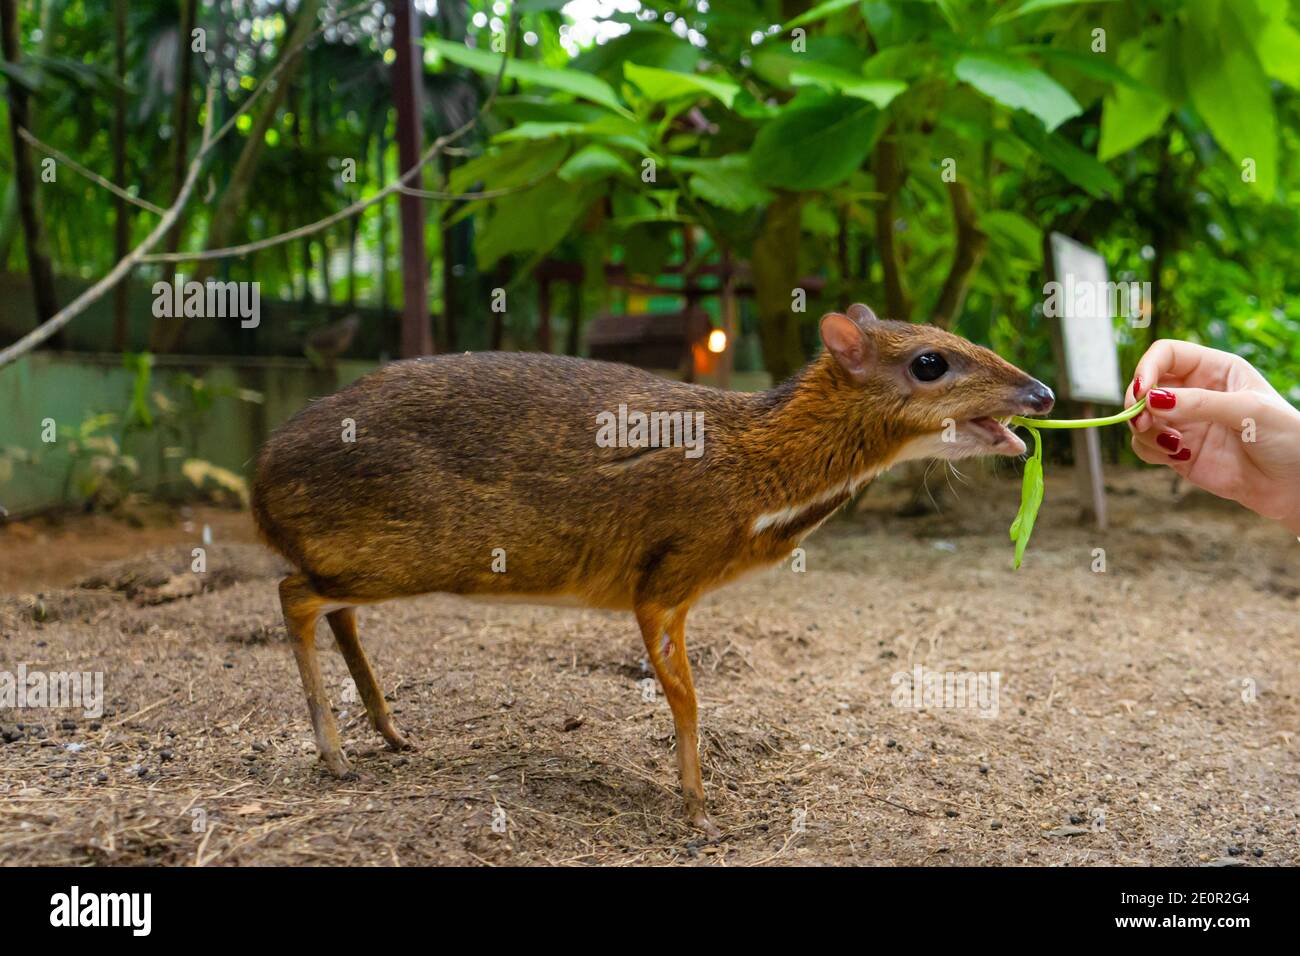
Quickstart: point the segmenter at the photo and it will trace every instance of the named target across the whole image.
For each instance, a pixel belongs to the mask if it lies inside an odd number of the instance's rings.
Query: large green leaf
[[[648,132],[637,122],[607,113],[602,118],[592,122],[525,122],[502,132],[494,138],[495,144],[529,140],[543,140],[580,137],[600,140],[621,145],[644,152],[649,150]]]
[[[1145,92],[1152,92],[1145,84],[1136,79],[1125,70],[1108,60],[1101,54],[1081,52],[1048,45],[1026,44],[1010,48],[1011,52],[1019,54],[1037,54],[1054,64],[1082,74],[1094,80],[1114,86],[1125,86]]]
[[[1159,93],[1147,87],[1141,89],[1118,87],[1103,102],[1098,159],[1104,162],[1133,148],[1160,130],[1171,111],[1170,103]],[[1140,79],[1150,76],[1164,65],[1159,62],[1164,53],[1143,47],[1139,39],[1120,48],[1120,63],[1129,72]]]
[[[814,62],[807,62],[791,70],[788,78],[793,86],[815,85],[828,90],[873,103],[877,108],[884,109],[890,102],[908,87],[904,82],[890,79],[868,79],[860,74],[831,65]]]
[[[588,182],[613,176],[625,175],[630,176],[635,173],[629,163],[617,154],[603,146],[594,143],[586,146],[569,158],[559,170],[558,176],[567,182]]]
[[[702,94],[712,96],[730,108],[741,89],[739,85],[731,81],[693,73],[683,73],[635,64],[629,62],[624,64],[624,73],[627,79],[636,85],[648,99],[659,102],[686,97],[697,97]]]
[[[702,159],[673,159],[672,167],[690,173],[688,187],[692,193],[712,205],[739,213],[770,202],[774,195],[755,180],[747,154],[737,153],[718,158]]]
[[[979,226],[995,240],[999,240],[1016,254],[1028,260],[1041,261],[1042,253],[1042,230],[1019,213],[1009,210],[988,210],[979,215]]]
[[[557,69],[538,63],[511,58],[505,67],[505,77],[569,93],[621,112],[626,112],[612,87],[599,78],[575,70]],[[432,49],[454,63],[490,76],[496,75],[501,67],[501,55],[465,46],[463,43],[435,37],[426,37],[424,41],[425,50]]]
[[[1256,42],[1257,52],[1262,65],[1268,75],[1295,89],[1300,89],[1300,33],[1284,20],[1271,20],[1262,30]]]
[[[1080,149],[1058,134],[1049,133],[1022,112],[1013,117],[1013,127],[1017,135],[1029,145],[1042,159],[1076,185],[1098,198],[1117,195],[1121,189],[1121,183],[1097,159]]]
[[[1014,19],[1029,14],[1042,12],[1060,7],[1080,5],[1086,3],[1092,3],[1113,2],[1113,0],[1027,0],[1022,5],[1010,10],[1006,10],[994,17],[992,22],[997,23]]]
[[[1269,82],[1232,10],[1224,6],[1220,15],[1193,5],[1181,38],[1181,54],[1183,75],[1192,105],[1211,131],[1220,147],[1238,165],[1247,160],[1253,161],[1257,187],[1266,198],[1273,197],[1277,175],[1277,140],[1276,123]]]
[[[860,167],[874,145],[881,130],[883,114],[868,103],[848,97],[834,97],[803,105],[792,105],[759,130],[750,153],[750,166],[758,182],[768,186],[796,190],[826,189],[841,183]]]
[[[1029,62],[1002,54],[983,52],[965,54],[956,62],[955,75],[992,99],[1012,109],[1023,109],[1040,118],[1049,131],[1083,111],[1070,93],[1052,78]]]
[[[568,143],[558,140],[541,143],[529,142],[511,143],[487,153],[453,169],[449,177],[448,184],[451,190],[458,193],[468,191],[481,182],[486,189],[510,188],[522,185],[544,176],[562,162],[570,147]]]
[[[824,2],[793,18],[781,27],[781,32],[785,33],[794,28],[818,21],[855,5],[859,0],[824,0]]]
[[[513,253],[540,255],[550,251],[571,229],[596,195],[591,189],[552,177],[534,188],[511,196],[507,204],[497,203],[494,215],[476,232],[475,241],[480,268],[488,269],[505,255]]]

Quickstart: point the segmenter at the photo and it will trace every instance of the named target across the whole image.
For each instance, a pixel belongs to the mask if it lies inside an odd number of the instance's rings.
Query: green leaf
[[[880,109],[886,108],[892,100],[907,89],[907,84],[897,80],[887,79],[868,79],[859,74],[830,65],[814,62],[807,62],[791,70],[789,74],[789,82],[795,86],[815,85],[833,92],[868,101]]]
[[[475,241],[480,267],[487,270],[503,256],[513,253],[542,255],[550,251],[571,229],[596,195],[590,188],[569,184],[557,178],[551,178],[534,188],[511,196],[509,204],[498,204],[492,217],[476,232]]]
[[[781,32],[785,33],[794,28],[815,22],[855,5],[859,0],[824,0],[826,1],[793,18],[781,27]]]
[[[505,77],[565,92],[603,105],[622,113],[627,113],[612,87],[599,78],[574,70],[550,68],[539,63],[511,58],[505,67]],[[425,50],[432,49],[454,63],[494,77],[501,68],[501,55],[469,47],[462,43],[435,37],[426,37],[424,41]]]
[[[1256,48],[1261,63],[1266,73],[1271,77],[1295,89],[1300,89],[1300,33],[1283,20],[1273,20],[1268,23],[1258,38]]]
[[[844,181],[862,165],[881,131],[883,114],[867,103],[849,97],[835,97],[805,105],[788,107],[777,117],[760,128],[750,152],[750,167],[757,181],[764,185],[794,190],[814,190],[830,188]]]
[[[1004,22],[1030,14],[1042,12],[1056,8],[1090,3],[1113,2],[1113,0],[1027,0],[1021,6],[1012,10],[1002,12],[993,18],[992,23]]]
[[[586,124],[574,122],[525,122],[494,136],[494,143],[505,143],[526,140],[542,140],[574,136],[582,134],[586,128]]]
[[[1000,54],[990,53],[970,53],[962,56],[957,62],[954,69],[956,76],[990,98],[1012,109],[1023,109],[1040,118],[1049,131],[1082,112],[1081,107],[1067,90],[1045,73],[1026,61]]]
[[[1041,261],[1042,251],[1042,230],[1022,215],[1010,210],[988,210],[979,215],[979,226],[992,236],[1001,240],[1017,254],[1025,258],[1036,262]]]
[[[812,63],[824,64],[852,72],[866,70],[884,55],[879,54],[866,60],[864,67],[863,52],[850,38],[840,36],[814,37],[808,39],[806,52],[794,53],[789,44],[762,44],[753,52],[753,72],[775,86],[790,87],[790,72]],[[893,78],[878,75],[871,78]]]
[[[1265,197],[1272,198],[1276,187],[1277,167],[1277,131],[1270,84],[1231,8],[1225,6],[1219,16],[1194,4],[1189,8],[1190,20],[1183,32],[1181,45],[1182,71],[1192,105],[1211,131],[1220,148],[1238,165],[1247,160],[1253,161],[1257,188]]]
[[[1038,431],[1031,427],[1025,426],[1034,438],[1035,448],[1033,455],[1025,462],[1022,484],[1022,496],[1019,510],[1010,528],[1010,537],[1015,545],[1014,568],[1019,569],[1044,497],[1045,484],[1043,475],[1041,438]]]
[[[559,140],[540,143],[521,142],[509,144],[454,168],[448,179],[449,190],[458,193],[469,191],[480,181],[488,189],[509,188],[527,183],[543,175],[562,161],[570,147],[568,143]]]
[[[1118,195],[1122,188],[1119,180],[1096,159],[1058,134],[1048,133],[1024,113],[1018,113],[1013,117],[1012,124],[1016,135],[1032,147],[1041,158],[1073,183],[1097,198]]]
[[[567,160],[558,172],[559,178],[569,183],[588,182],[613,176],[626,175],[633,175],[633,169],[624,159],[605,147],[597,144],[589,144],[580,150]]]
[[[1148,93],[1155,93],[1148,86],[1135,78],[1126,71],[1108,60],[1101,54],[1075,51],[1047,45],[1025,44],[1010,48],[1012,53],[1039,55],[1057,65],[1084,75],[1094,80],[1117,87],[1123,86]]]
[[[731,81],[693,73],[683,73],[635,64],[630,62],[624,64],[624,76],[637,86],[648,99],[659,102],[685,97],[697,97],[702,93],[714,97],[730,109],[742,87]]]
[[[1172,108],[1164,97],[1150,88],[1136,89],[1124,87],[1116,89],[1103,103],[1098,159],[1104,162],[1137,146],[1162,128]],[[1132,46],[1126,44],[1120,53],[1120,63],[1135,77],[1148,77],[1163,66],[1159,61],[1162,52],[1143,47],[1136,40]]]
[[[745,212],[757,206],[765,205],[773,199],[773,194],[756,181],[750,167],[748,154],[736,153],[713,159],[673,160],[672,167],[691,173],[687,186],[692,193],[712,205],[738,213]]]

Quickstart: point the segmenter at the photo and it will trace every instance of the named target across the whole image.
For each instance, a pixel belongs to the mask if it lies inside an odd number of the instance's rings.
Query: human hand
[[[1300,536],[1300,413],[1283,399],[1251,364],[1237,355],[1181,341],[1160,340],[1153,344],[1139,362],[1125,401],[1127,407],[1146,394],[1148,407],[1131,422],[1133,451],[1147,463],[1168,465],[1188,481],[1214,494],[1237,501],[1265,517],[1276,519]]]

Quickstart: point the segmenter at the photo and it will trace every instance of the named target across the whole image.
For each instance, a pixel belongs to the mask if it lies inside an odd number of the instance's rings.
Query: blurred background
[[[1179,336],[1244,354],[1294,401],[1300,400],[1297,137],[1300,42],[1296,5],[1285,0],[1137,0],[1130,2],[939,0],[696,0],[686,3],[592,0],[348,3],[343,0],[3,0],[6,147],[0,154],[0,346],[16,341],[73,301],[146,238],[179,193],[201,145],[208,86],[219,132],[176,219],[138,264],[44,343],[0,366],[0,503],[15,517],[56,508],[120,509],[140,497],[241,499],[247,464],[269,429],[308,401],[397,356],[471,349],[538,349],[626,361],[684,379],[755,389],[790,375],[816,350],[816,319],[826,310],[865,300],[883,316],[936,323],[986,345],[1050,383],[1059,380],[1044,304],[1044,237],[1056,230],[1100,251],[1114,279],[1142,289],[1132,314],[1115,319],[1123,374],[1155,337]],[[157,316],[155,282],[258,282],[261,319]],[[1111,462],[1128,455],[1122,428],[1100,436]],[[184,254],[249,244],[253,251],[187,261]],[[1069,442],[1050,436],[1049,456],[1069,459]]]
[[[963,461],[962,473],[911,463],[882,477],[783,563],[706,599],[692,615],[689,653],[701,690],[706,791],[727,842],[702,848],[679,812],[671,720],[627,616],[518,605],[478,606],[444,594],[362,608],[362,633],[418,754],[376,753],[343,660],[325,654],[325,678],[364,780],[338,787],[321,780],[275,593],[285,566],[256,541],[245,506],[251,462],[268,432],[300,408],[392,359],[472,349],[543,350],[633,363],[667,376],[738,389],[768,388],[814,355],[819,316],[861,300],[885,317],[938,324],[985,345],[1062,391],[1048,261],[1055,234],[1095,251],[1119,291],[1096,337],[1124,383],[1152,339],[1177,336],[1240,353],[1300,403],[1300,4],[1283,0],[690,0],[0,0],[0,635],[4,667],[73,668],[106,676],[103,721],[55,710],[0,711],[0,862],[67,864],[736,863],[1295,865],[1300,716],[1300,550],[1287,530],[1134,460],[1125,427],[1097,429],[1085,487],[1068,436],[1045,432],[1047,495],[1022,568],[1006,534],[1021,499],[1019,460]],[[998,721],[955,707],[899,706],[894,690],[920,670],[1004,675]],[[1078,519],[1104,490],[1110,527]],[[1053,415],[1078,418],[1087,408],[1062,400]]]

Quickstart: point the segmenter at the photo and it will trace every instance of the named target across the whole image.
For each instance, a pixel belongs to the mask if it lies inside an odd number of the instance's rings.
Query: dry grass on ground
[[[200,512],[176,527],[135,530],[98,521],[0,530],[0,670],[103,671],[108,711],[94,722],[77,712],[0,711],[0,864],[209,864],[1296,864],[1300,663],[1300,548],[1292,537],[1239,511],[1173,500],[1167,475],[1116,473],[1113,529],[1105,534],[1073,527],[1069,480],[1057,470],[1024,570],[1011,572],[1006,527],[1019,498],[1015,480],[984,477],[935,517],[897,520],[889,488],[873,488],[855,513],[808,540],[806,573],[778,567],[711,596],[692,613],[688,634],[701,702],[707,794],[724,839],[712,845],[681,822],[670,716],[663,698],[643,699],[644,654],[630,617],[597,612],[470,603],[438,595],[361,610],[362,637],[416,754],[384,752],[357,705],[343,701],[347,670],[332,650],[323,661],[359,780],[333,781],[317,765],[298,679],[277,614],[277,561],[253,542],[244,515]],[[895,708],[891,677],[916,667],[1000,672],[998,716],[951,709]],[[203,581],[184,574],[202,523],[216,530]],[[1106,574],[1092,572],[1093,548],[1105,548]]]

